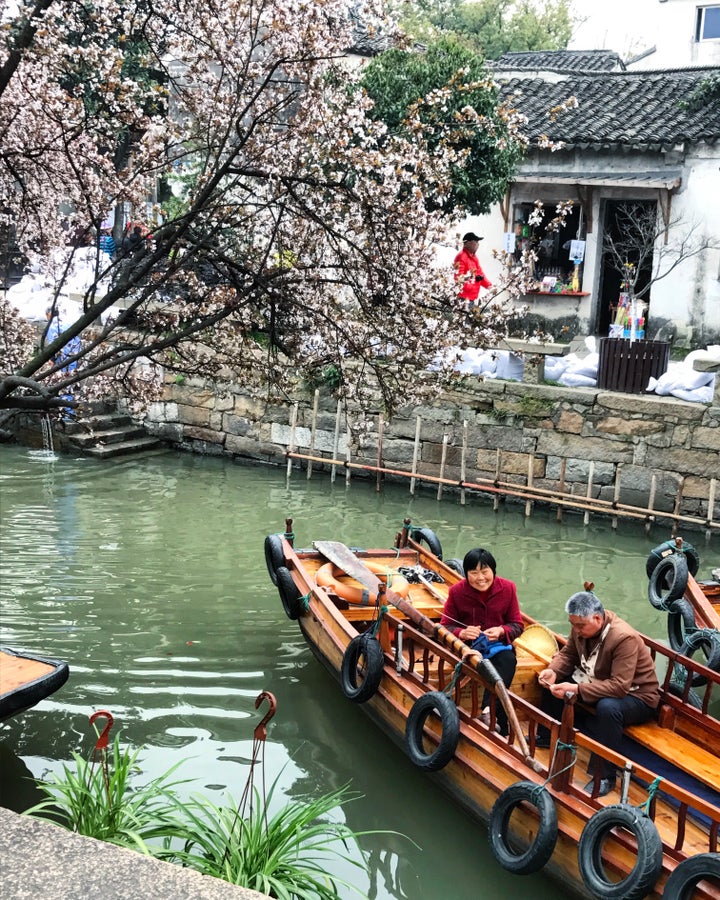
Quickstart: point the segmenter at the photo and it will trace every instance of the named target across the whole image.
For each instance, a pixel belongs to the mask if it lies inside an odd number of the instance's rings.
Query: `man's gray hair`
[[[565,606],[565,610],[568,615],[576,616],[580,618],[588,619],[596,615],[604,616],[604,608],[602,603],[596,595],[589,591],[584,591],[573,594],[567,601]]]

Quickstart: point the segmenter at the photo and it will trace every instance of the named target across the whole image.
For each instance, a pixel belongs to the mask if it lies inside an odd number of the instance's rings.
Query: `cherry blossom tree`
[[[392,408],[423,391],[436,390],[453,367],[446,347],[483,346],[504,332],[507,309],[499,297],[505,283],[474,316],[459,307],[451,273],[436,265],[436,249],[450,229],[443,207],[468,153],[444,137],[457,124],[427,115],[427,104],[444,105],[447,93],[435,90],[396,135],[369,114],[372,103],[345,62],[344,49],[352,44],[350,0],[214,0],[201,4],[178,0],[109,0],[91,5],[69,0],[29,0],[5,11],[0,54],[0,222],[14,231],[18,252],[47,281],[52,312],[63,309],[61,334],[30,332],[5,303],[0,316],[0,409],[59,410],[70,390],[89,398],[119,393],[149,401],[160,391],[163,373],[199,374],[282,391],[331,370],[345,399]],[[139,222],[143,237],[132,251],[120,249],[113,259],[101,251],[96,235],[111,216],[119,242],[123,221]],[[67,316],[81,256],[93,275],[80,289],[77,313]],[[507,129],[489,134],[488,143],[522,142],[517,118],[507,116]],[[366,26],[390,28],[375,0],[367,0],[361,13]],[[88,247],[69,242],[68,220],[91,239]],[[462,113],[480,129],[487,119],[466,108]]]

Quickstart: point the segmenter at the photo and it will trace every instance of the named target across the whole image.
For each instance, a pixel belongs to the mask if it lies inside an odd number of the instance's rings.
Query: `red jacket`
[[[454,262],[456,283],[462,281],[464,276],[469,273],[475,277],[463,282],[458,298],[470,301],[476,301],[481,287],[489,288],[493,285],[485,275],[481,267],[477,256],[464,249],[456,255]]]
[[[489,590],[482,592],[471,587],[465,578],[450,588],[440,623],[457,636],[464,627],[479,625],[483,629],[503,625],[505,643],[510,643],[523,632],[524,626],[517,597],[516,585],[512,581],[496,576]]]

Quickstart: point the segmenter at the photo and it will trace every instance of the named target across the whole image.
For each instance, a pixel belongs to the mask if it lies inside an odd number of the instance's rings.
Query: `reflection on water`
[[[330,484],[328,476],[296,474],[286,484],[284,470],[242,467],[223,460],[171,455],[106,463],[62,457],[43,465],[25,450],[0,446],[0,583],[2,587],[1,643],[65,658],[72,668],[69,682],[49,700],[0,728],[0,801],[16,810],[33,801],[17,790],[19,768],[40,777],[60,768],[74,750],[88,754],[94,741],[87,718],[96,708],[110,708],[126,742],[140,746],[143,772],[152,778],[184,759],[178,775],[193,780],[186,790],[239,797],[246,780],[258,714],[253,703],[260,690],[273,691],[279,709],[270,726],[265,755],[268,782],[279,777],[278,798],[309,797],[348,783],[361,794],[341,814],[357,831],[388,830],[396,833],[366,836],[361,843],[372,863],[370,880],[358,881],[357,869],[338,863],[334,870],[373,898],[439,899],[447,894],[447,872],[452,872],[453,900],[475,897],[479,881],[487,897],[517,890],[517,880],[492,862],[484,830],[470,821],[351,703],[310,654],[295,624],[286,618],[264,566],[264,535],[283,530],[286,515],[293,517],[298,547],[320,538],[388,547],[406,515],[440,535],[446,557],[461,557],[470,546],[487,545],[498,559],[500,574],[516,581],[523,608],[548,624],[564,631],[563,601],[589,579],[608,605],[655,637],[665,638],[665,614],[652,608],[646,598],[645,558],[651,548],[670,536],[664,528],[646,534],[642,525],[623,522],[615,532],[603,518],[582,526],[582,518],[540,511],[525,519],[523,505],[505,505],[495,514],[489,501],[471,497],[466,507],[449,497],[437,503],[434,490],[412,499],[404,486],[391,486],[378,495],[372,483]],[[719,545],[694,534],[704,573],[720,563]],[[557,887],[538,875],[525,880],[539,899],[560,896]]]

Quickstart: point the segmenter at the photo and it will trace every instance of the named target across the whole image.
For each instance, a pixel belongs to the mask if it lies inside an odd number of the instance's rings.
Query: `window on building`
[[[720,5],[705,6],[698,7],[697,11],[696,30],[696,41],[715,40],[720,39]]]
[[[537,258],[532,264],[533,274],[539,286],[544,282],[546,291],[549,278],[554,286],[549,289],[555,291],[581,289],[582,281],[582,264],[577,267],[570,255],[571,243],[577,239],[584,240],[585,236],[582,212],[580,204],[576,202],[568,215],[562,228],[558,231],[547,232],[546,227],[555,214],[555,202],[545,204],[543,220],[539,226],[530,225],[530,217],[535,208],[534,203],[517,203],[514,208],[513,226],[515,234],[515,253],[518,259],[524,250],[531,249]]]

